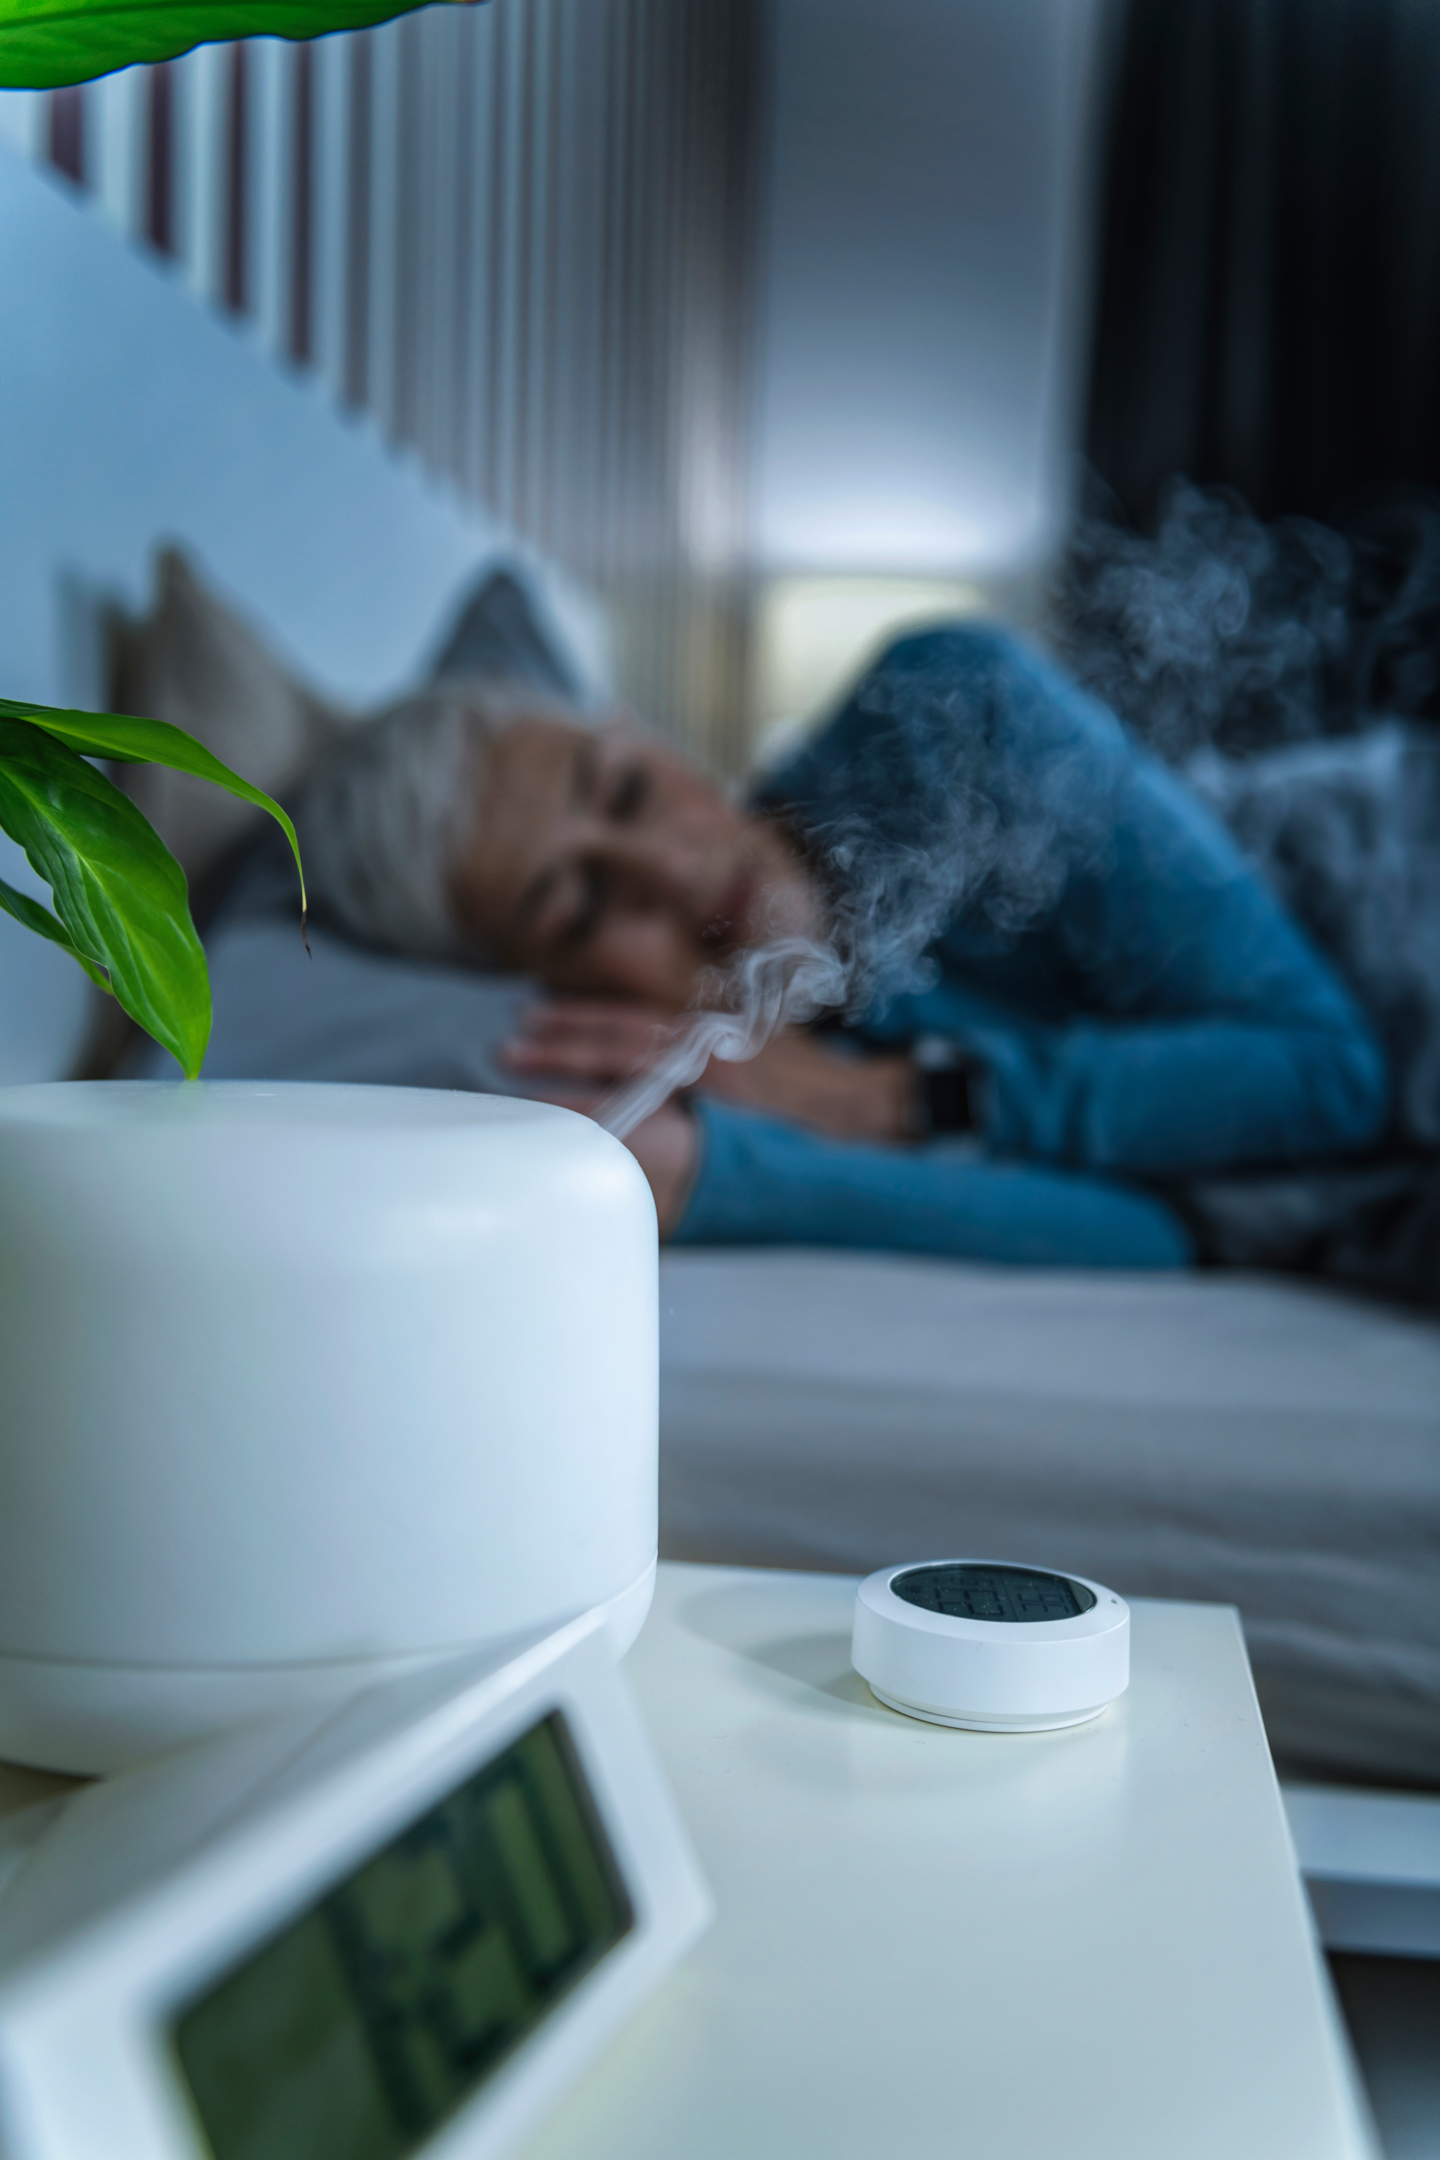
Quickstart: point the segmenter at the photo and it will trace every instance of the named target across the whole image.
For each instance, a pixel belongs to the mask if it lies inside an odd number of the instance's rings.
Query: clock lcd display
[[[232,1972],[178,2018],[173,2043],[214,2160],[402,2160],[413,2153],[633,1925],[632,1908],[560,1713],[545,1718]]]

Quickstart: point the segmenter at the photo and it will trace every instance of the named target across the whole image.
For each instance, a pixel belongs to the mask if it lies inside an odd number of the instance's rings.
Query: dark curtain
[[[1416,482],[1440,487],[1440,0],[1125,0],[1114,73],[1087,449],[1090,461],[1133,522],[1148,527],[1170,476],[1236,488],[1263,519],[1294,512],[1327,519],[1374,492]]]

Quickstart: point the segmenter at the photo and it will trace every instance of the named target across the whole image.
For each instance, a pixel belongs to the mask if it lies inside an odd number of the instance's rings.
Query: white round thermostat
[[[1128,1687],[1130,1614],[1125,1601],[1102,1585],[1083,1578],[1013,1563],[961,1558],[891,1566],[869,1575],[857,1590],[852,1643],[852,1664],[881,1701],[904,1714],[933,1723],[991,1732],[1038,1731],[1079,1724],[1094,1718]]]

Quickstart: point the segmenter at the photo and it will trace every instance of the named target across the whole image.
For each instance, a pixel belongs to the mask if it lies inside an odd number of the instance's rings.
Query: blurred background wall
[[[918,613],[991,604],[1019,609],[1063,523],[1079,416],[1094,0],[502,0],[474,8],[436,7],[375,31],[298,46],[255,40],[53,95],[0,96],[0,133],[285,370],[298,373],[444,482],[549,549],[612,605],[621,689],[726,771],[742,768],[756,738],[812,706],[884,627]]]
[[[1069,515],[1082,390],[1092,206],[1092,126],[1100,12],[1096,0],[897,0],[776,0],[769,13],[768,110],[757,289],[751,562],[756,581],[754,719],[761,732],[807,710],[836,686],[881,630],[913,615],[981,608],[1023,613]]]
[[[1031,623],[1087,469],[1107,486],[1109,508],[1146,527],[1174,474],[1237,488],[1262,515],[1331,514],[1385,486],[1440,483],[1440,5],[1423,0],[487,0],[304,46],[256,40],[52,95],[0,94],[0,136],[247,343],[456,496],[531,538],[608,603],[622,694],[728,773],[820,705],[886,629],[934,613],[981,609]]]
[[[519,529],[590,582],[613,609],[625,693],[725,764],[743,755],[744,659],[733,590],[744,537],[751,237],[763,0],[491,0],[491,5],[434,7],[372,31],[295,45],[272,39],[214,48],[55,95],[0,94],[0,126],[12,146],[82,194],[96,214],[285,371],[300,375],[464,498]]]

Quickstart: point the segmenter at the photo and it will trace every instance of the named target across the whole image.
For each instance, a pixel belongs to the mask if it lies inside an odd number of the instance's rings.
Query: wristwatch
[[[974,1132],[983,1126],[986,1071],[983,1062],[960,1043],[944,1037],[929,1035],[918,1037],[909,1050],[914,1074],[911,1107],[912,1129],[917,1139]]]

